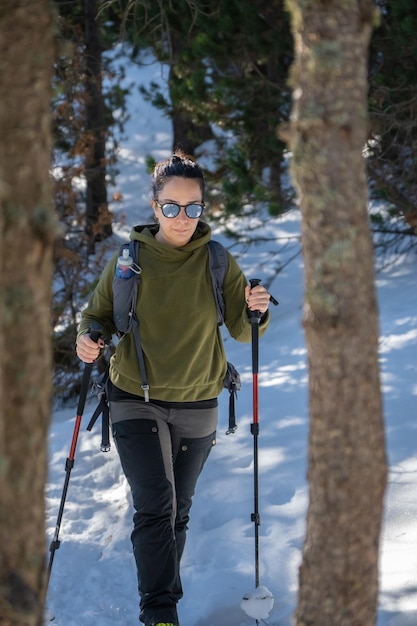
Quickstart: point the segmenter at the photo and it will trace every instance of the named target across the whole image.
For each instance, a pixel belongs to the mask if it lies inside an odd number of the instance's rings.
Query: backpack
[[[114,277],[113,282],[113,317],[119,336],[133,331],[139,367],[141,374],[145,402],[149,401],[149,387],[140,339],[139,326],[139,321],[136,314],[136,306],[139,286],[141,281],[141,274],[139,264],[136,264],[138,271],[129,279]],[[223,292],[223,282],[228,269],[228,257],[226,249],[218,241],[210,240],[207,244],[212,285],[217,314],[217,322],[220,327],[224,323],[225,307]],[[87,427],[90,432],[97,418],[102,414],[102,436],[101,451],[110,451],[109,430],[109,413],[106,390],[109,378],[108,365],[101,379],[95,383],[99,403]],[[236,429],[235,406],[235,398],[241,387],[240,374],[231,362],[227,362],[227,369],[223,387],[229,391],[229,425],[226,434],[234,433]],[[134,262],[138,263],[140,242],[135,239],[120,245],[119,256],[123,256],[123,251],[127,249]]]

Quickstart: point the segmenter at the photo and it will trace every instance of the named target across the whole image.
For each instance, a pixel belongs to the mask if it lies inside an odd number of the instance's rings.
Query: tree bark
[[[51,408],[51,340],[50,313],[53,240],[55,229],[49,174],[51,141],[51,121],[50,110],[54,28],[50,2],[46,0],[2,0],[0,11],[0,338],[0,621],[3,626],[36,626],[41,623],[45,566],[45,525],[44,492],[47,468],[47,433]]]
[[[310,423],[308,476],[310,496],[296,616],[296,626],[370,626],[375,623],[378,587],[378,549],[386,476],[386,463],[378,359],[378,315],[374,280],[373,245],[367,220],[367,180],[362,151],[367,135],[367,53],[376,7],[372,0],[313,0],[307,3],[286,0],[292,18],[296,56],[292,71],[293,101],[289,146],[292,153],[292,173],[302,212],[302,231],[305,277],[304,323],[309,365],[309,401]]]

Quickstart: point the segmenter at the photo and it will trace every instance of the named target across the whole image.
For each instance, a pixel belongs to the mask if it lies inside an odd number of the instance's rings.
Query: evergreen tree
[[[404,217],[408,226],[404,229],[404,223],[400,220],[397,227],[402,236],[408,233],[417,235],[417,101],[416,97],[417,71],[415,60],[417,56],[417,40],[415,35],[417,28],[417,19],[413,0],[379,0],[380,14],[380,26],[374,33],[372,40],[370,68],[369,100],[370,122],[370,138],[368,142],[368,169],[372,184],[373,195],[388,201],[391,207],[388,216],[392,230],[392,217]],[[378,213],[377,222],[383,221],[383,217]]]
[[[123,129],[126,91],[120,88],[117,79],[117,54],[112,54],[110,59],[102,55],[103,49],[110,49],[118,40],[120,32],[120,18],[117,13],[108,11],[97,18],[96,7],[85,0],[74,0],[70,2],[55,0],[59,16],[52,101],[54,145],[52,155],[52,164],[55,206],[60,224],[60,235],[55,244],[52,319],[54,331],[54,388],[57,395],[64,393],[70,395],[77,390],[78,378],[72,383],[73,376],[78,374],[80,365],[74,350],[77,322],[76,316],[88,292],[93,277],[100,273],[94,268],[101,260],[92,256],[95,242],[103,239],[111,233],[111,216],[107,207],[108,183],[114,176],[117,144],[114,128]],[[86,36],[86,21],[93,36]],[[119,112],[117,123],[113,116],[114,109]],[[107,78],[105,90],[102,85],[104,77]]]
[[[174,146],[180,145],[199,156],[203,153],[201,144],[214,136],[216,144],[215,168],[208,174],[213,186],[224,193],[216,196],[228,211],[240,211],[245,204],[261,201],[268,202],[271,213],[277,213],[288,208],[290,199],[282,189],[282,175],[285,168],[284,147],[276,132],[279,124],[288,118],[290,95],[286,82],[288,68],[292,58],[292,42],[288,19],[281,0],[199,0],[191,4],[186,0],[179,0],[175,5],[150,3],[143,0],[136,0],[131,14],[126,21],[127,29],[138,50],[151,46],[158,60],[169,65],[169,102],[164,96],[160,85],[154,84],[148,97],[172,117],[174,130]]]

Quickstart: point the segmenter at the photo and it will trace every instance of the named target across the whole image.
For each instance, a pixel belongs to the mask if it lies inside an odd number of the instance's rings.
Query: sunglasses
[[[178,216],[182,207],[183,208],[188,218],[194,219],[198,219],[202,214],[205,206],[204,202],[200,203],[191,203],[184,205],[180,205],[176,203],[172,202],[159,203],[156,199],[155,202],[158,207],[159,207],[163,215],[167,218],[174,218]]]

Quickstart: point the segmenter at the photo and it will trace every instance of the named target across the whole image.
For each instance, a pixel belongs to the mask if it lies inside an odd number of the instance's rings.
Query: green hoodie
[[[172,402],[193,402],[217,397],[222,390],[226,369],[226,359],[220,330],[218,325],[208,260],[207,242],[211,239],[211,228],[200,221],[192,240],[181,248],[168,247],[154,238],[158,225],[133,227],[130,239],[140,241],[139,264],[142,270],[137,306],[141,340],[149,386],[150,399]],[[225,305],[225,324],[231,336],[239,341],[249,342],[251,338],[251,325],[247,315],[244,290],[248,282],[234,258],[229,253],[229,266],[223,285]],[[92,323],[100,323],[108,340],[116,331],[113,319],[113,296],[112,285],[118,253],[106,265],[87,307],[83,312],[78,335],[88,332]],[[110,361],[110,379],[118,387],[127,392],[142,396],[141,381],[133,333],[128,333],[121,338]],[[269,318],[267,314],[260,325],[260,336],[265,331]]]

